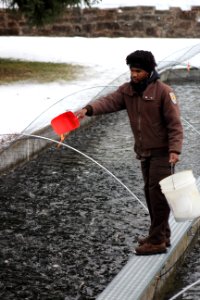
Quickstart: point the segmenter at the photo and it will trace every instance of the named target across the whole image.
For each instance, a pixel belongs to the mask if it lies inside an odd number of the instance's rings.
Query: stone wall
[[[74,36],[89,37],[98,37],[102,36],[107,37],[154,37],[177,38],[200,38],[200,6],[196,7],[192,7],[190,11],[183,11],[179,8],[171,8],[168,10],[156,10],[155,7],[138,7],[123,7],[116,9],[100,9],[96,8],[78,9],[80,8],[67,9],[59,20],[50,25],[47,25],[41,28],[29,27],[24,17],[16,12],[14,13],[4,9],[0,10],[0,35],[38,36],[65,36],[70,37]]]

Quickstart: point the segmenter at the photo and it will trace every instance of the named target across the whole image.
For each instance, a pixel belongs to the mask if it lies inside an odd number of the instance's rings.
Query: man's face
[[[134,83],[138,83],[143,80],[147,78],[148,78],[149,74],[149,73],[142,69],[136,68],[130,68],[131,76],[131,78]]]

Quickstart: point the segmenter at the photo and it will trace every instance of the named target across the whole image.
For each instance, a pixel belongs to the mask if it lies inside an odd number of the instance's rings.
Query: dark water
[[[149,224],[149,216],[138,201],[122,186],[97,165],[79,154],[65,147],[59,148],[55,146],[48,149],[37,158],[7,175],[0,177],[0,274],[0,300],[28,299],[55,300],[95,299],[98,295],[121,269],[132,255],[138,235],[146,235]],[[89,155],[103,165],[120,179],[140,200],[144,202],[140,166],[133,153],[133,141],[126,112],[120,112],[101,117],[94,123],[71,134],[67,143]],[[175,86],[181,105],[183,117],[193,124],[197,130],[200,130],[198,97],[199,89],[197,85]],[[185,129],[185,140],[181,163],[177,166],[177,170],[192,168],[196,177],[200,175],[199,154],[199,135],[186,124]],[[192,253],[188,257],[178,276],[178,282],[172,283],[169,296],[174,294],[181,288],[195,281],[199,273],[199,257],[198,248],[200,242],[197,240]],[[197,287],[187,293],[188,297],[178,299],[200,299],[200,292]]]
[[[190,288],[175,299],[180,300],[196,300],[200,299],[200,285],[199,283],[196,285],[192,287],[189,286],[194,283],[200,279],[200,255],[199,251],[200,243],[200,233],[198,233],[192,247],[191,246],[189,250],[187,250],[185,255],[184,256],[184,260],[182,264],[178,266],[175,275],[171,278],[171,282],[167,285],[168,290],[163,296],[162,300],[167,300],[174,296],[180,292],[186,287]]]

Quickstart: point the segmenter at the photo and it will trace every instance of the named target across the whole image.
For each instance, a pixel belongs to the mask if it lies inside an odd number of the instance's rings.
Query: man
[[[159,181],[171,174],[172,167],[179,161],[179,156],[181,152],[183,137],[183,130],[180,118],[179,107],[174,93],[171,87],[160,81],[158,74],[155,69],[156,65],[155,59],[152,53],[148,51],[138,50],[127,56],[126,63],[130,68],[131,80],[120,86],[116,91],[93,102],[75,113],[81,120],[85,115],[89,116],[110,113],[126,109],[128,114],[135,141],[134,149],[138,158],[141,162],[141,166],[144,182],[144,188],[146,200],[150,216],[151,223],[147,237],[138,239],[139,245],[135,250],[136,255],[148,255],[166,252],[168,246],[170,246],[170,237],[171,233],[168,221],[169,219],[170,209],[165,197],[160,188]]]

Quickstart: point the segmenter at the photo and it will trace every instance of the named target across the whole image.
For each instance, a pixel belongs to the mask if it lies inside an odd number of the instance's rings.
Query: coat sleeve
[[[122,89],[119,87],[117,90],[103,97],[102,97],[91,103],[90,104],[92,107],[93,115],[97,115],[115,112],[121,110],[125,109],[124,95]]]
[[[162,111],[163,111],[164,118],[168,133],[169,151],[170,152],[174,152],[180,154],[182,149],[183,137],[183,128],[181,120],[180,112],[180,108],[178,102],[178,101],[174,92],[171,88],[167,86],[163,91],[162,96],[163,103],[163,107]]]

